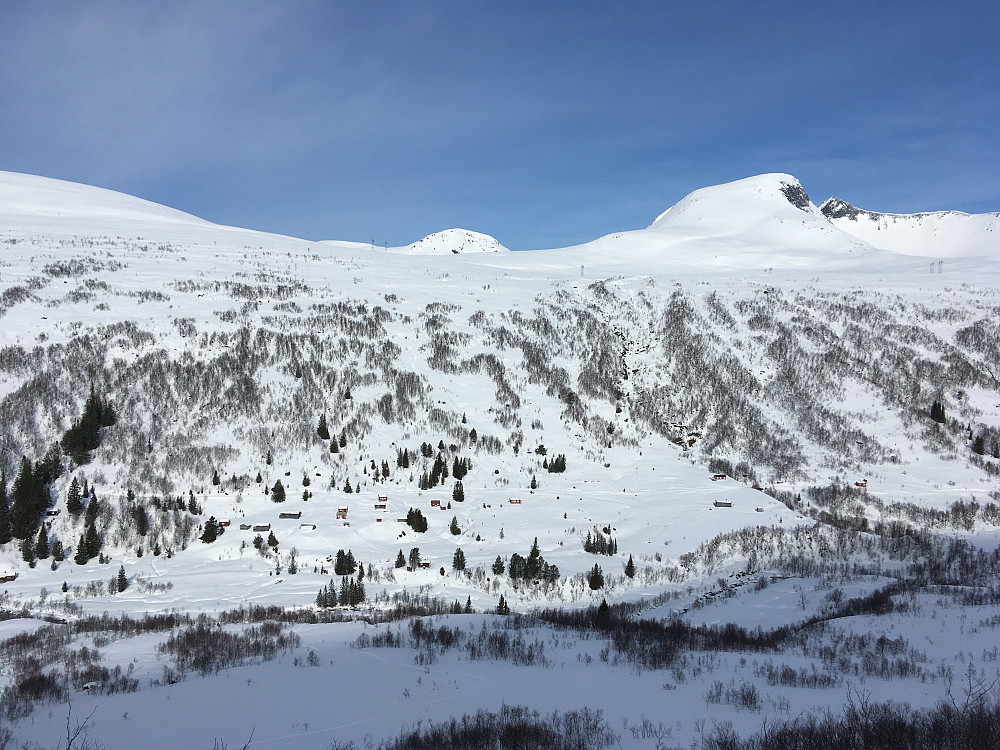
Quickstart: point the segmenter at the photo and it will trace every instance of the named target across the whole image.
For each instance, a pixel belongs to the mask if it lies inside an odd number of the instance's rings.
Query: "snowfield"
[[[996,699],[1000,504],[1000,276],[992,215],[922,214],[904,218],[866,212],[832,199],[818,208],[793,176],[773,173],[696,191],[641,230],[616,233],[577,247],[513,253],[492,237],[453,228],[396,249],[340,241],[314,242],[219,225],[129,196],[38,177],[0,172],[0,454],[9,524],[35,491],[42,499],[26,533],[0,545],[4,585],[0,631],[0,740],[66,748],[68,725],[104,748],[372,746],[477,711],[524,705],[548,715],[593,708],[623,748],[691,747],[729,723],[743,737],[771,723],[867,701],[898,701],[919,709]],[[115,412],[85,455],[74,454],[65,438],[95,400]],[[363,582],[364,602],[320,607],[323,592],[348,583]],[[521,558],[546,563],[525,579],[509,575]],[[345,577],[335,571],[338,550],[362,565]],[[609,555],[584,550],[598,538],[615,543]],[[427,521],[425,532],[404,521],[417,510]],[[91,525],[99,547],[80,557]],[[83,494],[78,513],[69,504],[74,481]]]

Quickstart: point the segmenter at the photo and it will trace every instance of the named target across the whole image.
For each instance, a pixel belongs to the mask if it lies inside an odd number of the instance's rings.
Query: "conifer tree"
[[[502,558],[498,555],[496,559],[492,565],[492,570],[495,575],[502,575],[504,572],[506,566],[504,564]]]
[[[466,558],[462,548],[457,548],[454,554],[453,559],[452,566],[454,570],[461,571],[466,569]]]
[[[117,577],[117,588],[118,592],[122,592],[126,590],[128,586],[128,582],[124,567],[125,566],[121,565]]]
[[[399,569],[406,566],[406,559],[404,555],[402,550],[400,549],[398,553],[397,557],[395,561],[395,568]]]
[[[49,556],[49,542],[46,527],[44,523],[42,523],[35,543],[35,555],[37,559],[47,559]]]
[[[339,445],[342,449],[347,446],[346,428],[343,428],[341,434],[339,438]]]
[[[624,571],[625,575],[630,578],[634,578],[636,571],[632,556],[630,553],[629,558]]]
[[[419,568],[421,557],[420,549],[417,547],[413,547],[415,548],[411,548],[408,558],[408,563],[411,568],[415,569]]]
[[[8,503],[7,484],[5,470],[0,469],[0,544],[4,544],[12,539],[12,534],[10,514],[10,509]]]
[[[323,440],[330,440],[330,434],[325,413],[320,417],[317,429],[317,436]]]
[[[203,543],[211,543],[217,540],[219,529],[215,517],[211,515],[205,524],[203,533],[200,538]]]
[[[455,486],[453,490],[453,494],[452,498],[454,502],[464,502],[465,498],[464,487],[462,481],[456,481]]]
[[[471,595],[469,595],[463,611],[466,614],[473,614],[473,609],[471,601]]]
[[[461,535],[461,530],[458,525],[457,521],[457,517],[453,517],[449,528],[452,535]]]
[[[274,485],[271,491],[271,498],[273,502],[278,503],[284,502],[286,498],[285,488],[280,480],[277,480]]]
[[[604,587],[604,580],[603,573],[599,565],[595,564],[593,569],[588,574],[587,578],[589,587],[593,590],[597,590]]]
[[[504,615],[510,615],[510,610],[508,604],[507,604],[503,595],[501,595],[496,610],[497,614]]]
[[[75,476],[72,480],[67,497],[67,511],[74,516],[78,516],[83,511],[82,496],[80,485],[78,480]]]

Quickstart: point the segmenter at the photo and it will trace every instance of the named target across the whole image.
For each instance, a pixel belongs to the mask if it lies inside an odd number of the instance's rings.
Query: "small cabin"
[[[289,511],[285,512],[279,512],[279,519],[301,519],[302,511],[294,512]]]
[[[725,508],[732,507],[732,501],[728,500],[715,500],[713,503],[714,507]]]
[[[430,501],[431,507],[441,507],[441,501],[438,499],[433,499]]]
[[[389,497],[385,496],[378,496],[378,502],[381,503],[387,503]]]
[[[762,507],[756,507],[755,511],[760,513],[764,512],[764,508]]]
[[[867,480],[861,480],[855,482],[855,486],[859,488],[866,488],[867,486]]]
[[[377,523],[379,523],[383,521],[384,520],[380,517],[377,517],[376,520]]]
[[[314,524],[304,523],[299,526],[300,530],[310,531],[314,530],[318,527]]]
[[[221,527],[227,527],[231,526],[231,520],[229,519],[218,520],[218,525]]]
[[[404,523],[408,523],[408,519],[404,517],[396,518],[397,522]]]
[[[387,503],[381,502],[376,502],[374,505],[374,509],[377,510],[386,510],[387,508]]]
[[[10,573],[6,572],[1,574],[0,575],[0,583],[12,582],[12,581],[16,580],[18,573]]]
[[[272,526],[268,523],[265,524],[255,524],[253,527],[253,531],[257,532],[270,531]]]
[[[61,510],[57,509],[49,509],[45,511],[45,515],[48,517],[54,517],[59,515]]]
[[[518,498],[509,498],[509,503],[513,505],[520,505],[522,501]]]
[[[717,481],[726,479],[726,475],[724,474],[714,474],[712,478],[712,481]]]
[[[421,561],[418,565],[422,568],[430,568],[432,562],[428,561]]]
[[[343,509],[338,509],[336,516],[337,519],[346,519],[347,517],[347,509],[345,508]]]
[[[239,527],[241,531],[242,530],[250,530],[251,528],[251,524],[245,523],[241,523]]]

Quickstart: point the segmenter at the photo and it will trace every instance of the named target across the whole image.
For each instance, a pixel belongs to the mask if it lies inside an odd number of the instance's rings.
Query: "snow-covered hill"
[[[394,252],[409,254],[441,255],[471,253],[489,253],[508,252],[510,251],[491,236],[463,229],[448,229],[427,236],[409,245],[399,248],[393,248]]]
[[[968,214],[957,211],[943,211],[908,214],[880,213],[859,209],[840,199],[833,197],[823,203],[820,210],[836,227],[872,246],[904,255],[919,256],[934,259],[976,257],[1000,258],[1000,213]]]
[[[126,195],[0,172],[0,459],[11,498],[26,460],[46,478],[46,514],[28,540],[0,544],[0,563],[18,577],[7,585],[7,606],[63,618],[103,612],[222,612],[253,603],[310,609],[330,579],[336,550],[350,550],[364,565],[370,608],[431,596],[492,612],[501,594],[514,610],[657,599],[677,618],[737,592],[771,624],[811,607],[833,606],[822,593],[763,593],[770,575],[816,576],[816,592],[837,571],[868,576],[845,584],[860,594],[887,584],[881,575],[931,552],[908,546],[919,528],[992,539],[1000,516],[986,504],[998,496],[1000,423],[1000,271],[986,253],[968,252],[927,274],[927,263],[856,238],[825,217],[791,175],[764,175],[694,192],[642,230],[610,235],[578,247],[513,253],[484,235],[450,229],[388,254],[359,243],[308,241],[216,225]],[[84,461],[74,462],[62,438],[81,422],[91,391],[117,414]],[[558,574],[524,582],[492,568],[527,556],[537,538],[538,553]],[[388,712],[418,721],[425,707],[450,705],[428,686],[407,686],[427,702],[409,711],[408,695],[387,697]],[[339,660],[363,625],[326,643],[328,630],[307,630],[309,648]],[[268,721],[269,742],[319,742],[330,736]],[[143,680],[162,679],[148,642],[134,651]],[[73,561],[93,524],[102,556]],[[71,512],[69,493],[75,478],[94,517]],[[692,673],[688,709],[704,706],[704,679]],[[616,540],[610,556],[583,549],[598,533]],[[215,541],[200,541],[210,517],[232,522]],[[751,574],[763,581],[756,593],[718,581]],[[463,670],[462,686],[513,678]],[[425,533],[400,522],[412,508],[427,517]],[[120,566],[131,585],[122,593],[108,590]],[[414,548],[428,567],[395,565]],[[383,713],[352,702],[371,727]],[[733,622],[733,613],[711,608],[712,621]],[[604,587],[588,584],[595,565],[604,571]],[[467,570],[452,568],[461,547]],[[133,737],[124,719],[117,736]],[[287,499],[274,502],[278,482]]]

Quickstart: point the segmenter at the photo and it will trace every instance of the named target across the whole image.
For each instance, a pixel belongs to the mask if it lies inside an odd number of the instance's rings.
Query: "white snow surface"
[[[0,567],[19,576],[5,586],[3,608],[51,617],[179,611],[212,614],[256,604],[308,609],[332,576],[331,554],[347,548],[365,565],[369,598],[405,593],[471,603],[480,614],[436,618],[432,624],[476,631],[504,624],[491,614],[501,594],[515,611],[659,599],[643,616],[767,628],[799,623],[835,599],[865,596],[887,585],[888,574],[770,579],[753,561],[722,542],[716,559],[681,567],[705,542],[749,529],[819,529],[797,540],[801,554],[822,554],[830,542],[802,504],[793,510],[738,477],[715,481],[697,454],[702,434],[664,411],[657,431],[635,394],[670,385],[674,402],[719,420],[724,404],[691,404],[659,328],[678,293],[714,328],[692,332],[747,384],[722,402],[779,387],[786,373],[761,352],[788,344],[789,335],[749,324],[766,313],[786,328],[818,302],[834,300],[858,320],[900,310],[885,335],[902,337],[926,371],[949,363],[925,338],[951,338],[1000,310],[994,224],[924,219],[828,220],[813,203],[793,204],[802,187],[790,174],[769,174],[695,191],[640,230],[619,232],[570,248],[511,253],[489,236],[453,228],[388,252],[350,241],[315,242],[220,225],[119,193],[28,175],[0,174],[0,400],[38,399],[31,362],[87,333],[99,340],[121,419],[136,435],[112,435],[90,463],[58,479],[49,531],[71,548],[67,561],[29,566],[15,541],[0,548]],[[171,660],[156,649],[169,632],[101,640],[103,663],[134,672],[140,689],[127,695],[93,695],[71,688],[72,720],[89,716],[88,734],[107,749],[211,747],[213,739],[249,748],[327,748],[332,741],[379,741],[415,725],[507,704],[531,704],[543,712],[600,707],[626,747],[655,749],[658,737],[622,730],[651,718],[669,746],[690,746],[708,722],[731,721],[740,732],[842,702],[847,686],[926,707],[943,698],[945,669],[965,670],[969,654],[993,677],[1000,606],[940,606],[936,596],[914,596],[906,613],[836,619],[831,634],[907,636],[925,676],[897,682],[848,673],[823,690],[769,684],[761,675],[767,661],[807,670],[828,668],[796,652],[697,654],[676,670],[642,670],[608,656],[604,639],[539,628],[549,664],[535,667],[468,659],[459,649],[429,659],[420,648],[353,648],[359,635],[407,628],[407,623],[296,625],[303,645],[278,659],[157,686]],[[812,484],[866,479],[869,521],[897,519],[892,502],[946,511],[956,500],[986,503],[1000,481],[970,462],[965,445],[934,447],[939,434],[913,414],[926,404],[887,404],[868,384],[848,378],[832,386],[842,456],[801,437],[807,478],[765,477],[793,494]],[[107,528],[109,564],[71,560],[83,527],[65,508],[71,475],[88,479],[108,506],[117,506],[142,475],[138,501],[152,508],[153,497],[194,497],[208,516],[233,522],[219,539],[156,556],[119,529]],[[613,327],[619,394],[589,396],[585,423],[571,416],[571,398],[534,375],[521,351],[503,338],[533,311],[557,301],[563,314],[544,319],[569,330],[576,318]],[[218,394],[198,384],[205,371],[235,357],[260,357],[281,350],[283,362],[261,368],[253,387],[266,395],[261,412],[206,423]],[[464,483],[466,500],[449,507],[453,482],[421,491],[414,480],[429,462],[396,468],[397,449],[441,441],[474,463]],[[407,374],[418,380],[430,406],[459,424],[448,434],[425,412],[388,424],[374,407]],[[149,382],[129,383],[130,367],[146,359],[186,380],[181,410],[159,415],[147,408]],[[1000,394],[985,374],[977,387],[940,393],[951,413],[975,425],[1000,425]],[[515,585],[489,568],[497,556],[526,555],[536,537],[542,555],[562,572],[556,586]],[[826,342],[856,336],[851,318],[810,322],[809,334],[789,356],[789,367],[815,368],[818,390]],[[567,371],[566,389],[579,398],[581,367],[600,354],[591,328],[542,353],[545,367]],[[66,704],[41,707],[12,725],[17,741],[48,748],[66,740]],[[214,459],[160,489],[143,447],[148,439],[154,453],[204,450]],[[352,340],[332,326],[364,323],[376,308],[384,314],[385,350],[399,349],[385,382],[362,333]],[[64,415],[36,407],[39,437],[22,430],[19,445],[44,448],[66,430],[87,396],[84,382]],[[756,685],[762,708],[748,711],[705,701],[714,682]],[[335,455],[315,435],[315,420],[325,408],[333,432],[364,417],[370,426]],[[314,359],[335,356],[338,372],[357,376],[348,400],[338,379],[313,379]],[[260,555],[242,524],[270,524],[280,545],[278,555]],[[799,438],[813,417],[788,407],[767,426]],[[583,536],[606,526],[619,545],[615,556],[584,553]],[[947,531],[990,550],[999,545],[995,526]],[[430,363],[445,340],[457,362],[492,355],[480,370]],[[398,521],[412,507],[428,516],[429,530],[419,535]],[[415,546],[432,567],[408,571],[393,562]],[[36,631],[40,619],[4,621],[0,637]],[[986,373],[993,362],[988,337],[969,359]],[[104,587],[123,565],[131,586],[115,596]],[[599,563],[608,586],[593,592],[583,577]],[[281,507],[262,492],[278,480],[289,493]],[[388,481],[374,481],[370,461],[391,463]],[[520,407],[490,372],[502,364]],[[567,472],[548,473],[541,463],[566,454]],[[456,546],[467,556],[469,575],[451,569]],[[225,394],[250,387],[229,374]],[[630,554],[639,572],[632,580],[622,574]],[[486,435],[498,436],[499,452],[481,446]],[[286,420],[303,403],[302,426]],[[478,446],[458,433],[475,427]],[[927,257],[946,261],[928,275]],[[83,634],[72,647],[99,645]],[[287,572],[293,549],[299,572]],[[557,333],[539,326],[542,342]],[[346,478],[361,492],[342,491]]]
[[[835,198],[831,198],[822,205],[828,210],[837,210],[846,214],[830,220],[832,224],[848,234],[874,247],[902,254],[930,258],[989,257],[995,259],[1000,258],[1000,213],[969,214],[958,211],[941,211],[910,214],[881,213],[858,209]]]

